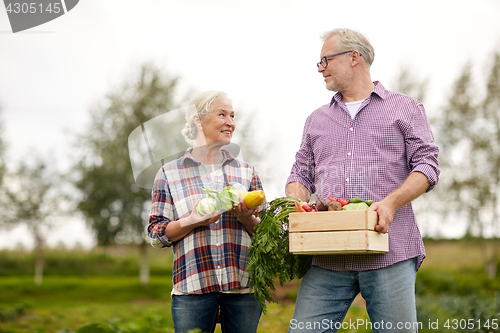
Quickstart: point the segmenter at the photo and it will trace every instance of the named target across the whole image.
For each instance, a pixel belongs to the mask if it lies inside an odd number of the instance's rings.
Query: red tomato
[[[340,198],[338,201],[340,204],[341,202],[342,207],[348,204],[349,202],[348,200],[344,198]]]
[[[338,200],[334,197],[328,197],[328,199],[332,202],[336,201]]]
[[[303,209],[307,212],[311,212],[312,210],[311,206],[307,203],[303,203],[302,206]]]

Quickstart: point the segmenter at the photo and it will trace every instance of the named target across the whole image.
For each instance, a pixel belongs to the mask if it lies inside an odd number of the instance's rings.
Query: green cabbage
[[[203,198],[198,204],[196,208],[198,216],[203,216],[207,214],[213,214],[216,210],[217,212],[218,204],[217,200],[211,198]]]
[[[210,189],[203,189],[202,191],[209,196],[209,198],[215,199],[222,208],[226,211],[232,210],[235,203],[239,203],[241,195],[241,192],[235,188],[230,186],[228,186],[221,191]]]
[[[366,210],[369,206],[364,202],[360,202],[362,203],[351,203],[346,205],[342,207],[342,210],[350,211],[353,210]]]

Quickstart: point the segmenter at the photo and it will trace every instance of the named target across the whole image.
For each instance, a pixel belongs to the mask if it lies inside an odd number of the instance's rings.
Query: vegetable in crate
[[[359,202],[361,203],[351,203],[346,205],[342,207],[342,210],[348,211],[357,210],[364,210],[368,209],[369,206],[364,202]]]
[[[360,203],[364,202],[365,203],[369,206],[375,201],[371,200],[366,200],[359,197],[354,197],[356,198],[349,199],[349,203]]]
[[[276,289],[274,284],[277,277],[281,286],[294,279],[303,277],[311,265],[312,256],[306,255],[297,255],[289,252],[289,242],[288,217],[290,213],[296,212],[296,204],[300,203],[299,198],[289,197],[275,199],[267,204],[265,209],[260,214],[261,221],[256,227],[249,250],[249,254],[250,260],[247,268],[250,275],[250,286],[255,292],[255,296],[260,302],[264,315],[266,312],[266,300],[270,302],[278,302],[269,294]]]
[[[297,212],[312,212],[313,210],[313,208],[306,202],[299,201],[294,203],[296,211]]]
[[[348,200],[344,198],[340,198],[339,200],[338,198],[338,202],[342,205],[342,207],[350,203],[349,202]]]
[[[331,201],[328,207],[328,211],[341,211],[342,209],[342,205],[337,201]]]
[[[331,202],[329,199],[325,198],[326,199],[319,199],[318,202],[317,200],[315,205],[317,211],[327,211],[329,210],[329,206]]]

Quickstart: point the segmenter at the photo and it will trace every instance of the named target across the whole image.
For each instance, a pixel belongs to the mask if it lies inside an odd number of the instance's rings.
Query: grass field
[[[32,262],[31,255],[22,252],[0,251],[0,333],[11,332],[53,332],[66,333],[73,332],[86,323],[99,322],[119,329],[122,333],[137,332],[174,332],[170,313],[171,265],[171,254],[153,249],[150,257],[153,275],[148,285],[140,285],[137,275],[137,255],[135,250],[127,248],[113,248],[104,252],[48,251],[46,272],[42,286],[35,286],[28,267]],[[500,293],[500,277],[489,281],[482,270],[481,253],[478,243],[458,241],[427,241],[426,246],[428,256],[417,276],[417,305],[422,326],[421,332],[500,332],[493,329],[491,325],[493,318],[500,322]],[[300,281],[294,281],[276,291],[275,295],[282,303],[268,305],[268,313],[261,319],[258,332],[286,332],[293,315],[294,303]],[[479,330],[463,330],[450,328],[428,329],[429,323],[439,320],[442,327],[446,320],[478,319],[483,323],[490,319],[489,327],[483,327]],[[349,312],[346,320],[367,319],[363,298],[358,297]],[[339,332],[370,332],[370,330],[354,330],[346,329]],[[126,272],[119,276],[120,269]],[[65,274],[60,272],[66,266]],[[91,267],[101,267],[97,271]]]

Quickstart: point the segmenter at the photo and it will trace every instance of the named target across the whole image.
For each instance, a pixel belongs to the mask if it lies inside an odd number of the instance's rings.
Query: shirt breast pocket
[[[369,128],[368,136],[371,149],[380,153],[384,154],[399,155],[405,152],[405,148],[404,137],[398,126],[393,123],[391,124],[375,124]]]

